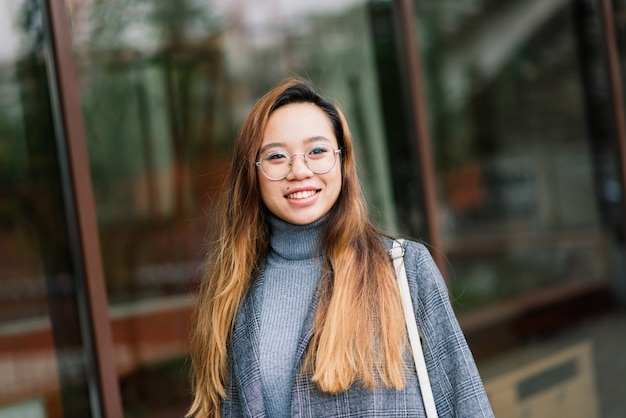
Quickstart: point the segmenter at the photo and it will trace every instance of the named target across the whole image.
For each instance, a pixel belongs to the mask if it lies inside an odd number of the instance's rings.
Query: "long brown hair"
[[[358,179],[351,135],[345,118],[339,109],[320,95],[308,82],[298,78],[290,78],[269,92],[258,101],[244,122],[235,147],[230,174],[220,208],[214,219],[219,219],[215,232],[216,238],[210,241],[205,272],[200,285],[192,343],[192,363],[194,398],[188,417],[219,417],[221,401],[224,396],[228,375],[228,349],[237,311],[268,250],[269,234],[266,210],[261,200],[255,163],[268,119],[274,110],[291,103],[313,103],[328,115],[341,151],[342,188],[338,199],[329,214],[324,233],[324,271],[319,285],[321,294],[312,338],[305,360],[305,370],[309,371],[319,390],[330,393],[337,393],[346,390],[357,381],[369,388],[374,388],[377,376],[385,386],[400,388],[404,385],[403,356],[405,345],[405,328],[395,277],[379,231],[370,222]]]

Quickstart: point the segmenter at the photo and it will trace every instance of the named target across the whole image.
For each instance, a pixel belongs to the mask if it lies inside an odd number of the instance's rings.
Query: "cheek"
[[[259,179],[259,190],[261,198],[266,207],[272,207],[272,202],[276,201],[280,197],[282,197],[279,185],[275,184],[279,182],[274,182],[264,179]]]
[[[267,205],[266,201],[269,194],[269,184],[267,184],[267,182],[260,179],[259,182],[259,191],[262,201]]]
[[[335,201],[336,201],[342,189],[343,183],[342,173],[340,169],[337,172],[330,181],[332,182],[332,186],[335,191],[336,196],[335,197]]]

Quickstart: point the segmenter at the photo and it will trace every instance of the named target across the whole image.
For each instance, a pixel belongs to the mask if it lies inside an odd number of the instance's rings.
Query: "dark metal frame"
[[[419,166],[422,184],[425,218],[425,222],[427,226],[428,241],[433,250],[433,257],[440,270],[445,274],[444,253],[438,210],[437,187],[429,126],[427,114],[426,94],[417,35],[418,31],[414,22],[415,14],[412,0],[397,0],[397,18],[400,28],[401,46],[404,59],[404,69],[408,83],[409,97],[412,115],[413,128],[416,133]]]
[[[604,41],[606,49],[606,55],[607,65],[609,72],[609,81],[614,114],[615,129],[618,148],[618,158],[620,165],[622,189],[622,196],[626,196],[626,129],[624,97],[621,76],[618,47],[616,37],[614,21],[615,17],[611,0],[601,0],[601,7],[603,23]]]
[[[46,0],[51,38],[55,80],[53,81],[58,97],[62,127],[62,139],[66,155],[62,156],[66,160],[69,167],[73,204],[70,212],[75,216],[80,261],[81,271],[75,273],[84,278],[84,288],[89,329],[86,337],[92,339],[84,344],[94,350],[92,354],[95,364],[95,382],[89,382],[90,388],[97,387],[97,402],[92,402],[93,407],[100,407],[101,411],[94,411],[95,415],[110,418],[123,418],[114,351],[102,263],[95,206],[85,137],[79,90],[74,61],[70,25],[65,2],[61,0]]]

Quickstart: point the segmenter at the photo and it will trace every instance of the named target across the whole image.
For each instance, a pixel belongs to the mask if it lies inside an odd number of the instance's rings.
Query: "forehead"
[[[337,140],[335,136],[332,124],[327,114],[317,106],[311,103],[295,103],[283,106],[274,111],[269,118],[263,136],[261,146],[262,150],[272,146],[280,146],[288,148],[293,147],[299,147],[318,140],[327,142],[333,146],[337,146]]]

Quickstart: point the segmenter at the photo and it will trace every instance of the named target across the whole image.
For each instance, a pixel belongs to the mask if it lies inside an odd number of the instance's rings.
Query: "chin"
[[[295,216],[288,216],[283,219],[290,223],[297,225],[307,225],[315,222],[324,216],[325,213],[317,213],[315,214],[310,214]]]
[[[313,218],[300,218],[288,220],[288,222],[293,224],[296,225],[307,225],[312,223],[318,220],[320,218],[311,217]]]

